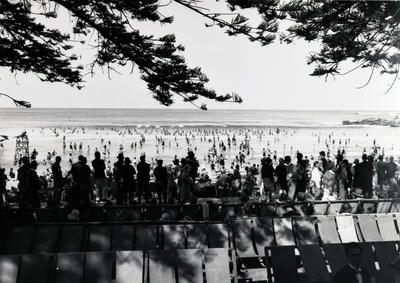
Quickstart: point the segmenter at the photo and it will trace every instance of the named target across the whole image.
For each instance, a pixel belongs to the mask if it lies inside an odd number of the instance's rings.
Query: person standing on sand
[[[21,160],[22,162],[22,166],[18,169],[17,174],[18,185],[19,195],[19,208],[26,208],[28,204],[27,201],[27,191],[26,193],[27,177],[28,173],[30,170],[30,164],[29,159],[27,156],[23,156]]]
[[[181,173],[179,176],[178,180],[179,194],[179,199],[182,204],[189,202],[191,200],[194,186],[194,181],[190,175],[191,169],[190,165],[186,164],[187,165],[184,165]]]
[[[148,163],[146,163],[145,159],[145,155],[141,155],[143,156],[140,156],[140,161],[137,165],[137,169],[138,195],[138,201],[139,205],[141,202],[142,196],[144,193],[144,197],[147,203],[149,202],[150,198],[149,184],[150,178],[150,167]]]
[[[53,199],[56,205],[59,205],[60,203],[62,191],[63,183],[63,179],[61,165],[60,166],[61,161],[61,157],[58,155],[55,159],[55,163],[51,166],[51,169],[53,177],[54,184],[53,191]]]
[[[133,195],[135,191],[135,177],[136,171],[134,167],[131,163],[132,163],[129,157],[126,157],[124,163],[123,172],[122,172],[124,196],[123,201],[125,205],[131,204],[133,201]]]
[[[272,165],[272,161],[271,158],[267,157],[261,160],[262,164],[261,171],[261,177],[263,181],[263,185],[264,191],[268,198],[271,199],[271,195],[274,190],[274,169]]]
[[[276,184],[278,193],[281,191],[287,194],[288,193],[287,176],[287,171],[286,167],[284,163],[284,159],[283,158],[279,158],[279,164],[276,166],[275,171],[277,178]]]
[[[119,153],[117,157],[118,161],[114,163],[113,172],[114,181],[116,185],[116,201],[117,205],[122,205],[124,201],[124,197],[123,180],[124,157],[122,153]]]
[[[167,204],[168,188],[168,175],[167,170],[163,165],[163,160],[159,159],[157,161],[157,167],[154,168],[154,172],[156,187],[159,203],[162,204],[162,203]]]
[[[99,157],[101,157],[100,152],[96,151],[94,154],[95,158],[92,162],[93,169],[93,173],[95,184],[96,190],[96,194],[99,201],[105,201],[103,200],[107,197],[106,194],[106,179],[105,170],[106,168],[104,160]]]
[[[27,173],[26,189],[28,208],[39,208],[41,207],[40,203],[39,192],[41,188],[41,183],[36,171],[38,163],[35,161],[36,160],[32,161],[30,165],[30,169]]]
[[[198,170],[199,164],[193,152],[194,151],[189,151],[186,160],[186,164],[190,165],[190,169],[191,168],[189,173],[193,180],[196,180],[198,174]]]

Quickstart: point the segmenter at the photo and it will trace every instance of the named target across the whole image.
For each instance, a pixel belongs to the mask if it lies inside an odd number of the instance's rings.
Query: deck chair
[[[0,282],[3,283],[17,283],[18,270],[19,264],[19,256],[17,255],[1,255],[0,258]]]
[[[317,283],[330,282],[331,280],[330,275],[328,271],[326,266],[324,257],[318,244],[314,245],[306,245],[298,246],[299,251],[301,259],[303,263],[307,277],[309,280],[309,282],[319,282]]]
[[[286,209],[287,204],[285,203],[277,203],[275,207],[274,214],[275,217],[283,217],[287,212],[287,207]]]
[[[205,271],[207,283],[231,283],[231,278],[229,266],[230,258],[229,259],[228,249],[220,248],[213,248],[204,250],[204,255]]]
[[[302,218],[294,218],[295,220],[295,233],[298,245],[314,245],[318,244],[318,241],[315,229],[314,220],[313,218],[309,218],[306,217]]]
[[[395,282],[395,276],[397,272],[395,271],[393,267],[390,266],[390,263],[394,261],[396,258],[398,254],[396,250],[396,243],[394,242],[375,242],[374,245],[376,253],[380,268],[380,280],[379,282],[387,283],[391,282]]]
[[[244,219],[240,220],[232,220],[231,224],[233,235],[233,240],[235,249],[237,253],[240,257],[254,257],[258,255],[255,252],[253,247],[252,232],[252,220],[248,219]]]
[[[329,203],[325,202],[315,202],[314,204],[314,208],[313,215],[326,215],[328,209]]]
[[[110,221],[115,222],[125,220],[125,208],[120,206],[105,206],[104,209],[104,220],[106,221]]]
[[[220,205],[220,212],[218,216],[218,219],[222,221],[223,221],[228,218],[232,219],[237,218],[238,218],[237,213],[237,208],[239,205],[240,204],[230,203],[225,203]]]
[[[111,249],[115,251],[122,251],[133,250],[134,248],[134,229],[133,225],[114,225],[112,228],[112,234]]]
[[[340,239],[338,235],[336,224],[334,216],[321,216],[317,217],[317,224],[318,230],[321,240],[323,244],[334,244],[341,243]]]
[[[60,237],[58,249],[58,252],[79,252],[82,250],[83,238],[84,231],[82,226],[62,226],[60,229]]]
[[[83,278],[84,264],[84,253],[61,253],[57,254],[55,274],[55,283],[82,282]]]
[[[143,251],[116,251],[116,283],[129,283],[133,282],[142,283],[144,282]]]
[[[397,233],[395,225],[393,216],[391,215],[377,215],[377,221],[380,233],[383,239],[383,241],[399,241],[399,236]]]
[[[87,252],[85,256],[85,275],[84,282],[103,283],[107,283],[111,282],[112,278],[112,274],[113,252]]]
[[[185,250],[179,249],[181,250],[177,250],[176,259],[176,263],[178,271],[178,279],[179,283],[203,283],[202,260],[203,255],[201,250],[197,249],[189,249]]]
[[[257,204],[256,207],[257,215],[261,217],[275,216],[277,205],[276,203],[260,203],[262,204]]]
[[[347,259],[345,249],[343,244],[322,244],[323,249],[327,260],[331,270],[332,274],[334,274],[337,272],[347,264]]]
[[[331,202],[333,203],[329,203],[328,211],[327,214],[330,215],[335,215],[339,214],[343,205],[343,202]]]
[[[158,245],[158,227],[154,225],[135,225],[134,228],[135,235],[134,238],[134,249],[137,250],[148,250],[157,249]]]
[[[359,201],[350,201],[346,202],[351,206],[351,214],[357,214],[358,212],[359,207],[360,203]]]
[[[342,242],[345,243],[354,242],[358,242],[359,240],[356,233],[355,226],[353,218],[353,216],[349,215],[344,215],[346,216],[341,215],[343,216],[336,216],[336,220],[338,228],[338,231]]]
[[[271,218],[267,218],[255,217],[254,219],[253,217],[254,234],[254,238],[256,249],[256,251],[259,256],[263,256],[264,254],[265,247],[270,247],[274,245],[275,245],[274,232],[273,223],[273,219]]]
[[[44,209],[39,209],[35,210],[36,220],[39,223],[53,223],[55,222],[57,217],[56,213],[56,209],[46,208],[42,208]]]
[[[97,226],[89,226],[88,229],[88,242],[86,250],[89,251],[106,251],[110,250],[111,246],[111,226],[99,226],[95,225]]]
[[[382,201],[378,200],[376,212],[378,214],[384,214],[389,212],[391,207],[392,203],[391,201]]]
[[[177,220],[179,220],[181,217],[181,205],[164,205],[163,213],[164,211],[170,215],[170,219],[174,221]]]
[[[390,213],[399,213],[400,211],[400,201],[396,200],[393,200],[392,203],[390,210]]]
[[[183,218],[188,217],[193,220],[195,221],[199,221],[203,219],[202,206],[197,204],[193,205],[183,205],[182,212],[182,216]]]
[[[148,265],[149,269],[148,277],[150,283],[175,283],[176,281],[175,271],[176,265],[176,251],[166,250],[152,250],[148,252],[149,261]]]
[[[149,220],[158,220],[161,218],[162,212],[162,206],[160,205],[148,205],[144,207],[144,219]]]
[[[297,265],[294,248],[294,246],[277,246],[275,247],[271,247],[271,264],[273,269],[274,283],[293,283],[298,282]]]
[[[362,201],[360,205],[361,206],[360,213],[363,214],[367,214],[376,213],[376,208],[377,204],[376,201]]]
[[[300,216],[304,216],[303,217],[308,215],[305,210],[304,208],[307,203],[305,202],[303,203],[301,203],[295,204],[293,208],[296,213]]]
[[[207,236],[208,240],[209,248],[229,248],[230,246],[230,240],[229,242],[230,236],[228,224],[220,223],[218,224],[207,224]]]
[[[204,224],[186,224],[185,227],[187,243],[187,248],[190,249],[202,249],[208,247],[207,240],[206,225]]]
[[[18,281],[21,282],[40,283],[47,282],[48,277],[49,265],[49,254],[36,254],[26,255],[26,254],[21,256],[21,259],[19,271]]]
[[[142,207],[140,206],[129,206],[125,208],[123,216],[124,217],[123,220],[130,220],[128,221],[137,220],[143,220],[144,216],[143,217]]]
[[[68,208],[64,207],[57,207],[55,212],[56,214],[56,219],[57,223],[68,222],[68,218],[67,218],[69,211],[68,213]]]
[[[363,238],[365,242],[383,241],[383,239],[379,232],[377,224],[375,217],[375,215],[364,214],[360,214],[357,216],[358,222],[359,227]]]
[[[163,248],[166,250],[184,249],[185,247],[185,241],[184,226],[182,225],[163,225],[162,227],[163,243]]]
[[[55,226],[39,226],[37,227],[32,247],[32,253],[42,253],[40,252],[52,253],[56,252],[57,248],[57,242],[58,238],[59,228]]]
[[[86,221],[91,222],[100,222],[104,221],[104,208],[99,206],[92,206],[94,207],[89,207],[86,213],[86,215],[83,215],[83,219]]]
[[[34,237],[34,228],[32,227],[14,227],[11,232],[7,235],[6,239],[6,243],[4,247],[4,254],[20,254],[29,253],[31,249],[32,244]]]
[[[293,229],[292,225],[291,218],[274,218],[274,226],[275,236],[276,242],[278,246],[295,246],[295,242],[293,234]]]

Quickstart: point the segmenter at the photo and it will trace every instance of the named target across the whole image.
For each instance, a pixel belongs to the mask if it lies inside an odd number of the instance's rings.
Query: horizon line
[[[283,108],[266,108],[262,109],[258,108],[246,108],[238,109],[216,108],[210,108],[206,110],[203,110],[195,108],[153,108],[149,107],[137,108],[132,108],[112,107],[108,108],[104,107],[34,107],[30,108],[22,108],[22,109],[27,110],[34,109],[58,109],[62,110],[67,109],[97,110],[165,110],[169,111],[184,110],[199,111],[203,112],[212,111],[221,111],[219,110],[226,111],[228,110],[233,111],[326,111],[357,112],[395,112],[400,113],[400,110],[396,109],[307,109],[301,108],[303,109]],[[0,109],[21,109],[20,107],[9,107],[0,107]]]
[[[195,108],[179,108],[157,107],[153,108],[149,107],[137,108],[127,108],[113,107],[109,108],[103,107],[33,107],[31,108],[21,108],[26,110],[33,109],[66,109],[99,110],[168,110],[172,111],[179,110],[187,110],[200,111],[204,112],[217,110],[248,111],[340,111],[347,112],[351,111],[368,112],[400,112],[400,110],[396,109],[321,109],[304,109],[282,108],[266,108],[262,109],[258,108],[245,108],[239,109],[235,108],[231,109],[227,108],[210,108],[206,110],[202,110]],[[20,107],[4,106],[0,108],[1,109],[21,109]]]

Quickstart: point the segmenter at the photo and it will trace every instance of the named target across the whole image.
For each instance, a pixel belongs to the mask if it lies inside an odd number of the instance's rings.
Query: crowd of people
[[[246,165],[239,159],[228,168],[222,165],[218,172],[216,179],[212,180],[206,170],[199,170],[200,165],[193,151],[189,151],[186,157],[179,160],[176,155],[171,164],[164,165],[164,161],[157,158],[154,165],[146,162],[146,155],[141,155],[138,162],[133,165],[131,159],[120,152],[111,170],[107,169],[106,163],[97,150],[94,154],[94,159],[88,164],[87,156],[79,155],[77,162],[72,162],[67,174],[63,173],[60,156],[56,156],[51,166],[51,180],[38,176],[35,154],[31,154],[31,160],[26,156],[22,157],[16,177],[18,184],[14,191],[6,191],[6,184],[8,177],[15,178],[13,169],[7,174],[4,169],[0,169],[0,184],[1,196],[0,201],[2,206],[14,198],[21,208],[39,208],[43,202],[55,206],[65,202],[72,208],[86,207],[95,202],[122,205],[128,205],[145,203],[158,204],[193,202],[197,197],[219,197],[238,196],[244,199],[256,199],[260,201],[288,201],[292,200],[303,201],[348,199],[355,198],[398,197],[399,178],[398,167],[392,156],[362,154],[361,161],[356,159],[352,162],[346,159],[344,150],[339,150],[332,159],[325,151],[320,152],[318,158],[310,160],[298,151],[294,163],[289,155],[281,158],[264,152],[260,164]]]

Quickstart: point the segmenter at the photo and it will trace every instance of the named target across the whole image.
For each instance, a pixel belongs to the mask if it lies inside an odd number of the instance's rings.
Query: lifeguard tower
[[[17,165],[19,161],[23,156],[27,156],[29,159],[29,140],[26,131],[25,131],[20,135],[15,137],[16,139],[16,146],[14,160],[14,165]]]

